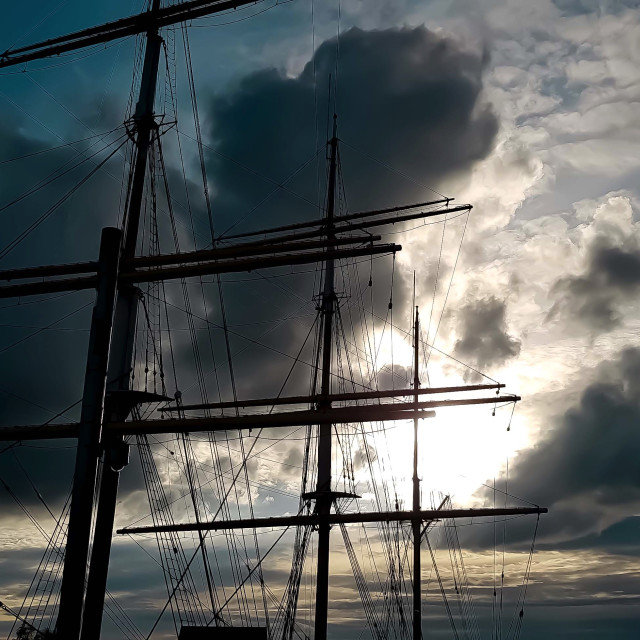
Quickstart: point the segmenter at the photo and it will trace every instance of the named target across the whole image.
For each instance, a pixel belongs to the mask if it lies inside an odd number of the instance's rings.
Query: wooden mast
[[[317,468],[317,484],[315,496],[316,502],[315,512],[319,518],[318,531],[318,544],[315,615],[314,626],[315,631],[314,640],[327,640],[330,545],[330,528],[329,517],[334,500],[331,488],[331,444],[333,423],[319,425]],[[333,334],[333,320],[336,299],[334,285],[334,273],[335,263],[333,258],[325,259],[324,278],[324,288],[322,296],[322,319],[323,323],[320,400],[317,407],[322,411],[331,408],[331,377]],[[337,115],[333,115],[333,135],[330,141],[330,159],[326,217],[326,236],[329,243],[334,239],[333,228],[337,158]]]
[[[413,492],[412,509],[414,516],[412,522],[413,544],[413,605],[412,618],[413,640],[421,640],[422,634],[421,589],[421,531],[422,521],[419,517],[420,509],[420,483],[418,475],[418,432],[419,418],[418,411],[419,397],[417,392],[420,386],[419,375],[419,317],[418,306],[415,310],[414,333],[414,375],[413,386],[415,393],[414,402],[416,406],[415,414],[413,419],[414,435],[413,462]]]

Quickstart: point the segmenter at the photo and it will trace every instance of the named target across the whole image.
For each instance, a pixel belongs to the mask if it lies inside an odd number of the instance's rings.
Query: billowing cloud
[[[636,293],[640,287],[640,252],[617,247],[596,247],[590,252],[588,269],[583,275],[561,278],[554,288],[554,294],[562,299],[559,304],[572,318],[586,325],[595,333],[610,331],[620,325],[622,320],[619,308],[628,298]]]
[[[560,542],[599,532],[636,512],[640,501],[640,469],[636,462],[640,453],[640,432],[636,426],[640,418],[640,348],[627,348],[615,358],[597,367],[592,381],[583,390],[577,402],[557,418],[549,434],[531,449],[522,453],[513,464],[515,471],[509,478],[508,490],[511,494],[550,508],[550,513],[543,518],[542,531],[547,541]],[[523,524],[510,526],[509,540],[514,541],[530,535],[530,526]]]
[[[440,181],[462,174],[491,151],[498,125],[495,114],[483,98],[483,73],[488,59],[484,51],[468,50],[453,37],[434,33],[423,27],[376,31],[350,30],[340,35],[339,48],[335,38],[323,42],[299,75],[293,77],[273,68],[252,73],[211,99],[208,112],[211,149],[207,152],[207,164],[214,194],[213,205],[218,234],[230,228],[237,232],[323,216],[316,206],[325,190],[325,124],[330,77],[337,81],[337,94],[332,93],[331,109],[337,111],[344,196],[340,196],[340,210],[357,210],[438,198],[425,184],[436,188]],[[247,371],[236,376],[247,395],[263,395],[280,391],[272,385],[283,378],[292,360],[279,356],[277,352],[296,353],[308,333],[312,316],[310,305],[302,311],[310,317],[276,328],[259,341],[269,343],[270,351],[250,346],[235,362],[240,372],[245,364]],[[301,302],[312,300],[313,276],[304,281],[282,280],[282,286],[262,280],[252,285],[224,285],[229,322],[254,316],[257,296],[262,296],[275,317],[300,314]],[[383,317],[389,300],[389,292],[378,293],[389,281],[389,263],[373,269],[375,309]],[[404,309],[408,285],[398,277],[393,295],[395,308]],[[292,375],[286,392],[305,391],[305,375]],[[248,344],[231,335],[234,352]],[[295,173],[284,189],[275,187]],[[309,363],[313,356],[307,351],[300,356]],[[346,291],[349,284],[338,282],[337,287]]]
[[[517,356],[520,352],[521,345],[520,341],[509,334],[506,319],[506,302],[491,296],[486,298],[475,300],[462,306],[457,313],[458,332],[460,336],[455,343],[454,352],[460,358],[482,370],[486,368],[502,364],[508,360]],[[468,380],[473,375],[473,371],[464,375]]]
[[[611,331],[622,324],[624,310],[640,287],[640,236],[637,225],[633,220],[632,201],[627,197],[613,194],[588,214],[587,207],[578,207],[578,216],[586,215],[592,218],[579,229],[578,244],[584,252],[582,272],[561,277],[554,284],[551,294],[555,302],[549,313],[550,319],[561,313],[572,324],[578,323],[587,327],[593,335]]]
[[[211,136],[218,153],[209,155],[208,162],[216,188],[217,211],[226,225],[236,222],[273,189],[273,183],[256,181],[224,158],[232,157],[280,182],[311,157],[320,146],[320,166],[324,165],[325,124],[330,77],[337,81],[337,94],[330,99],[339,117],[339,136],[344,142],[342,153],[350,207],[374,207],[433,196],[423,185],[436,186],[443,177],[462,170],[490,152],[497,129],[497,118],[482,98],[483,74],[487,58],[484,52],[467,51],[454,39],[422,27],[368,31],[353,28],[340,36],[339,46],[334,38],[323,43],[298,77],[288,77],[274,68],[257,72],[241,79],[232,90],[213,99],[210,110]],[[285,201],[280,196],[251,215],[251,224],[263,226],[293,211],[311,213],[309,205],[288,197]],[[313,164],[289,185],[312,202],[317,202],[317,164]],[[383,161],[386,165],[413,178],[410,182],[367,158],[368,153]],[[316,135],[316,118],[320,123]]]

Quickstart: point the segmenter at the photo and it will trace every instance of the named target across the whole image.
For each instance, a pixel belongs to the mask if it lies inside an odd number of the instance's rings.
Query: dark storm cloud
[[[541,545],[542,550],[546,548],[557,550],[590,549],[597,549],[610,554],[634,556],[640,556],[640,517],[633,516],[615,523],[598,533],[593,533],[560,543]]]
[[[640,431],[637,426],[640,422],[640,349],[630,348],[623,350],[615,360],[605,362],[598,368],[596,379],[584,389],[577,404],[565,412],[556,422],[549,436],[530,450],[521,454],[513,465],[516,472],[509,477],[508,493],[550,508],[550,513],[542,517],[541,530],[549,543],[581,538],[610,524],[612,519],[622,520],[635,511],[640,501]],[[531,524],[520,519],[509,525],[509,540],[513,542],[531,537]],[[616,544],[621,545],[620,535],[628,536],[629,545],[636,536],[637,524],[630,523],[617,531]],[[497,487],[504,487],[504,477]]]
[[[505,317],[506,313],[506,303],[492,296],[482,299],[475,300],[461,307],[457,313],[457,334],[461,337],[455,342],[454,353],[458,357],[482,370],[486,368],[502,364],[509,359],[520,355],[521,341],[509,335]],[[464,375],[470,380],[475,373],[471,372]]]
[[[1,300],[0,306],[0,425],[40,424],[54,417],[81,397],[91,310],[94,292],[88,291],[31,298]],[[92,260],[97,258],[101,228],[116,221],[118,209],[120,167],[115,158],[0,262],[0,269],[17,266]],[[18,457],[47,502],[57,508],[69,489],[75,453],[72,442],[55,443],[67,448],[55,451],[29,444],[18,451],[2,454],[0,470],[19,498],[29,506],[41,507],[14,455]],[[83,150],[88,155],[105,145],[93,139],[13,162],[5,162],[0,173],[0,190],[3,206],[56,172],[68,169],[82,158]],[[0,213],[0,221],[3,226],[0,242],[2,248],[45,212],[95,166],[105,155],[99,155]],[[38,138],[33,133],[28,120],[8,116],[0,125],[0,160],[7,160],[61,145],[60,140]],[[76,105],[84,117],[91,117],[91,123],[98,126],[105,112],[88,103]],[[69,134],[69,139],[80,139],[92,134],[77,125]],[[63,413],[57,420],[73,421],[77,416],[77,406]],[[11,502],[7,492],[0,488],[0,506]],[[39,443],[45,448],[51,443]]]
[[[436,186],[441,178],[463,170],[490,152],[498,124],[491,108],[482,101],[482,76],[487,57],[482,53],[464,51],[455,40],[420,27],[374,31],[351,30],[340,36],[337,91],[338,133],[342,140],[341,155],[346,194],[350,211],[430,199],[435,195],[415,182]],[[330,75],[336,78],[336,39],[325,41],[297,78],[271,68],[243,77],[230,90],[213,98],[209,108],[211,144],[217,152],[208,151],[207,164],[214,189],[213,207],[218,234],[233,225],[236,232],[323,216],[314,206],[324,192],[327,99]],[[247,289],[268,289],[268,306],[276,305],[282,317],[312,296],[313,278],[309,279],[288,299],[271,284],[225,287],[229,315],[239,323],[254,317],[258,298]],[[251,376],[238,376],[253,394],[264,393],[266,384],[282,378],[290,362],[271,352],[251,350]],[[271,347],[294,355],[306,336],[310,323],[298,321],[287,331],[274,331],[269,337]],[[379,286],[388,284],[389,261],[377,261],[373,274],[375,306],[382,316],[390,295]],[[286,185],[300,197],[273,188],[313,157],[318,145],[319,155]],[[371,154],[416,180],[409,181],[352,149]],[[407,286],[395,284],[394,307],[403,310],[407,297]],[[270,178],[266,181],[238,166],[239,162]],[[292,376],[291,384],[299,384],[309,376]],[[236,349],[243,340],[232,337]],[[314,123],[317,116],[319,123],[317,135]],[[284,287],[291,287],[289,281],[281,281]]]
[[[615,246],[608,246],[597,243],[591,250],[588,257],[588,265],[584,274],[562,278],[555,284],[552,293],[557,299],[548,316],[553,317],[561,312],[568,316],[568,320],[580,322],[595,334],[611,331],[621,324],[622,318],[620,309],[640,288],[640,251],[632,247],[627,248]]]
[[[430,195],[426,191],[350,151],[350,144],[373,155],[424,184],[435,186],[440,178],[463,169],[490,152],[498,124],[490,107],[482,102],[482,76],[487,57],[481,53],[464,51],[455,40],[420,27],[368,32],[353,28],[340,37],[336,103],[340,138],[347,143],[342,149],[350,208],[376,206]],[[210,110],[212,140],[220,155],[210,154],[208,162],[216,188],[217,213],[230,225],[261,200],[274,186],[252,178],[224,159],[225,155],[245,163],[279,182],[312,156],[317,146],[324,147],[329,75],[336,79],[336,40],[324,41],[298,77],[289,77],[274,68],[244,77],[232,90],[213,99]],[[283,216],[306,206],[289,197],[276,200],[273,207],[261,207],[251,218],[252,225],[270,223]],[[291,185],[294,190],[316,202],[316,168],[314,164]],[[314,120],[317,115],[320,124],[317,141]],[[307,215],[316,214],[306,205]]]
[[[589,385],[582,394],[579,404],[565,413],[552,439],[544,442],[519,462],[517,478],[527,478],[528,494],[538,502],[551,503],[587,492],[594,492],[596,501],[609,504],[626,503],[640,496],[640,467],[635,463],[640,453],[640,432],[636,427],[640,413],[640,349],[625,349],[617,360],[602,369],[601,379]],[[543,474],[533,474],[536,468],[545,469]]]

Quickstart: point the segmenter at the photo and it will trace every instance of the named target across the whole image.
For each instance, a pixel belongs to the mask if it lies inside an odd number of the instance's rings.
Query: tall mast
[[[95,640],[100,637],[120,472],[128,462],[128,446],[122,436],[111,436],[103,439],[104,457],[97,505],[96,522],[88,580],[81,636],[81,640]],[[135,257],[148,161],[149,150],[156,127],[154,115],[154,105],[160,54],[162,43],[157,22],[151,21],[146,34],[145,53],[138,99],[133,116],[136,137],[131,190],[123,221],[123,236],[122,259],[129,262]],[[114,334],[109,363],[106,407],[108,420],[125,420],[136,403],[130,392],[130,372],[133,365],[133,355],[139,299],[139,290],[130,284],[120,284],[118,291],[114,323]],[[161,0],[153,0],[149,11],[153,14],[159,12]]]
[[[333,503],[333,496],[331,490],[332,424],[321,424],[319,430],[317,467],[316,512],[320,519],[318,530],[318,547],[316,591],[315,628],[314,640],[326,640],[328,619],[328,591],[330,548],[330,525],[328,517]],[[334,276],[334,259],[327,259],[325,263],[325,274],[321,308],[323,324],[322,349],[321,398],[317,405],[319,409],[330,409],[333,321],[335,301]],[[335,239],[333,227],[337,156],[337,115],[333,115],[333,135],[330,141],[330,160],[326,218],[326,234],[328,242]]]
[[[413,640],[421,640],[422,634],[421,589],[421,520],[418,516],[420,509],[420,482],[418,476],[418,426],[419,420],[417,413],[419,398],[417,392],[414,397],[414,403],[416,407],[416,413],[413,420],[414,428],[413,473],[413,500],[412,509],[414,516],[412,521],[413,543]],[[415,311],[414,334],[414,374],[413,387],[416,392],[419,388],[419,314],[417,305]]]
[[[85,586],[85,580],[92,521],[94,495],[103,421],[105,393],[115,297],[118,276],[120,243],[120,230],[112,228],[103,229],[100,250],[97,295],[93,311],[86,368],[68,527],[67,542],[60,596],[60,605],[56,628],[58,637],[67,640],[75,640],[79,637]]]
[[[60,611],[56,627],[59,637],[65,640],[87,640],[99,637],[103,610],[119,476],[119,472],[127,457],[126,446],[122,437],[101,438],[101,428],[105,409],[108,419],[126,419],[132,405],[128,401],[120,406],[112,400],[105,405],[105,388],[103,383],[100,397],[93,400],[94,414],[99,409],[100,417],[94,416],[87,438],[91,443],[90,447],[78,447],[68,533],[68,541],[61,590]],[[146,35],[146,48],[139,95],[133,118],[136,132],[133,176],[130,194],[123,222],[123,245],[121,256],[122,260],[131,260],[135,254],[147,166],[148,153],[155,125],[153,112],[161,41],[157,24],[152,20]],[[109,314],[109,336],[112,340],[111,350],[108,341],[104,357],[106,392],[128,391],[134,341],[138,302],[138,290],[129,284],[118,288],[114,316],[112,306],[103,310],[103,315]],[[96,486],[97,464],[101,449],[105,451],[90,568],[85,599],[85,586],[93,509],[93,494]],[[160,0],[152,0],[151,14],[160,10]],[[113,335],[110,329],[113,315]],[[87,608],[83,616],[83,604]]]

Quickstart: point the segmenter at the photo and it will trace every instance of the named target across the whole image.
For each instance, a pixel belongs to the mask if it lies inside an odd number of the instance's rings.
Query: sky
[[[402,384],[410,374],[413,301],[419,306],[426,349],[420,371],[422,385],[474,383],[489,375],[523,398],[516,407],[441,409],[421,433],[420,460],[423,505],[449,494],[455,506],[500,506],[532,503],[550,508],[537,527],[522,635],[528,638],[637,638],[640,583],[639,379],[640,277],[640,118],[640,3],[630,0],[375,0],[295,1],[278,4],[267,2],[189,25],[189,42],[203,143],[203,158],[216,232],[226,234],[316,218],[324,190],[329,101],[337,113],[341,152],[341,210],[350,212],[447,197],[473,205],[472,212],[428,226],[409,225],[383,234],[382,240],[403,245],[397,256],[341,270],[337,284],[349,337],[340,366],[352,358],[379,387]],[[129,110],[140,43],[132,38],[87,52],[0,70],[0,268],[95,259],[101,227],[120,224],[126,132],[121,126]],[[166,364],[168,394],[180,390],[187,403],[202,397],[193,374],[195,359],[201,360],[208,393],[232,397],[231,378],[212,358],[224,359],[223,320],[229,324],[237,396],[255,398],[278,394],[286,374],[286,394],[306,392],[318,282],[314,269],[224,277],[225,320],[214,284],[189,285],[198,350],[193,349],[180,286],[167,285],[173,341],[169,346],[178,374]],[[5,426],[77,419],[93,294],[2,301],[0,308],[0,425]],[[70,487],[75,451],[73,441],[49,441],[1,449],[0,453],[0,601],[18,610],[44,551],[44,536],[11,496],[17,497],[49,536]],[[181,31],[166,33],[155,111],[162,115],[167,182],[173,197],[159,196],[162,251],[206,247],[210,235]],[[489,634],[498,537],[498,581],[504,564],[509,616],[519,596],[536,518],[458,528],[481,630]],[[249,467],[251,482],[233,503],[239,511],[271,516],[297,510],[303,449],[299,432],[268,435]],[[53,5],[33,0],[8,7],[0,27],[0,50],[8,49],[140,11],[142,0],[96,4],[70,0]],[[167,596],[154,539],[115,538],[108,588],[146,636]],[[363,508],[375,508],[365,457],[373,454],[381,478],[404,503],[410,499],[410,426],[397,424],[392,432],[371,433],[366,444],[354,440],[355,478],[361,483]],[[350,638],[365,625],[340,532],[333,530],[330,637]],[[149,507],[136,446],[122,476],[115,524],[122,527],[148,515]],[[435,588],[430,586],[424,637],[454,637]],[[162,481],[177,490],[177,440],[152,443]],[[289,571],[294,537],[286,536],[264,567],[277,592]],[[81,190],[53,206],[110,151],[114,154]],[[216,462],[203,441],[194,441],[203,472]],[[238,463],[241,444],[235,439],[221,464]],[[144,382],[144,342],[139,342],[136,385]],[[176,637],[168,614],[153,637]],[[148,293],[150,322],[164,312]],[[375,344],[375,363],[366,358],[364,335]],[[1,614],[0,634],[9,634],[13,619]],[[123,637],[107,619],[104,638]],[[260,548],[269,548],[277,535],[266,531]],[[433,531],[434,546],[445,534]]]

